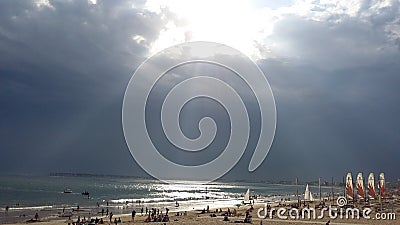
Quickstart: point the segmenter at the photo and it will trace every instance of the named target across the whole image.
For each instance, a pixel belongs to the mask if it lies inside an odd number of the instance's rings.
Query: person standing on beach
[[[133,222],[136,214],[136,211],[134,209],[132,212],[132,220]]]
[[[113,213],[111,212],[110,213],[109,218],[110,220],[110,224],[112,221]]]
[[[144,208],[142,206],[141,211],[141,216],[143,214]]]

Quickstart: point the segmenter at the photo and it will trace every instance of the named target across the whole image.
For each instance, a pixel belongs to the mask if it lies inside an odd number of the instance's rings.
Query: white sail
[[[363,198],[365,198],[365,194],[364,181],[362,173],[360,173],[362,172],[358,173],[357,178],[356,185],[358,197]]]
[[[353,199],[354,195],[354,191],[353,184],[352,174],[351,173],[347,173],[346,178],[346,186],[347,196],[349,199]]]
[[[304,195],[304,200],[309,201],[309,199],[310,193],[308,184],[307,183]]]
[[[310,190],[309,191],[309,186],[307,183],[304,195],[304,200],[307,201],[314,201],[313,195],[312,194]]]
[[[250,191],[248,188],[244,196],[244,201],[246,202],[250,201]]]
[[[379,188],[381,197],[384,197],[385,191],[385,178],[384,173],[380,173],[379,178],[379,186],[378,184]]]
[[[370,173],[368,179],[368,194],[370,198],[374,198],[376,197],[375,186],[374,173]]]

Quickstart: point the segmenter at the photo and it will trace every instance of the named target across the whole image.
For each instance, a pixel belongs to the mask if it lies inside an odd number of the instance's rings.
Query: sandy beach
[[[326,224],[329,220],[331,224],[341,224],[345,225],[356,224],[377,224],[392,225],[399,224],[398,220],[375,220],[375,212],[370,213],[371,219],[362,218],[358,219],[345,218],[341,219],[339,217],[335,219],[330,218],[327,211],[322,219],[310,219],[306,218],[294,219],[279,219],[276,215],[272,218],[268,217],[264,219],[260,219],[257,214],[258,209],[266,207],[264,204],[255,204],[251,211],[251,206],[247,205],[238,207],[232,207],[228,210],[233,214],[231,216],[227,217],[229,221],[224,221],[228,208],[217,209],[210,208],[209,212],[202,212],[202,210],[196,210],[185,212],[169,212],[169,222],[145,222],[147,216],[138,212],[133,221],[131,215],[124,214],[122,215],[114,215],[111,223],[110,222],[108,217],[97,216],[98,219],[103,218],[104,224],[114,224],[114,218],[121,218],[121,224],[133,225],[134,224],[145,225],[154,224],[187,225],[221,224],[243,223],[247,211],[251,217],[251,224],[280,224],[284,225],[293,224]],[[64,225],[77,220],[77,216],[73,216],[69,221],[65,219],[56,219],[44,222],[34,222],[34,224],[49,225]],[[395,212],[396,218],[400,218],[399,212]],[[9,223],[12,224],[28,224],[25,222],[21,223]],[[273,207],[277,207],[277,205],[272,205]],[[95,216],[91,218],[97,218]]]

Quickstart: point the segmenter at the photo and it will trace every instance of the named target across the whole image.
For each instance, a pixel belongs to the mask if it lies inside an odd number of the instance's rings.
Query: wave
[[[54,209],[54,206],[48,205],[44,205],[46,206],[24,206],[18,207],[20,206],[14,207],[10,207],[9,210],[21,211],[24,210],[39,210]],[[0,208],[3,210],[5,210],[5,208]]]

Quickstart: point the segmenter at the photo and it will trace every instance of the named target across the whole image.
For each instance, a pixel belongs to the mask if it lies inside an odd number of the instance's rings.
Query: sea
[[[0,176],[0,223],[23,221],[31,219],[37,212],[42,220],[79,216],[92,217],[100,215],[102,209],[110,211],[115,215],[120,214],[128,214],[133,210],[139,213],[147,208],[157,208],[164,211],[167,207],[171,212],[178,211],[201,210],[207,207],[216,208],[234,207],[241,202],[246,191],[250,189],[250,196],[257,196],[257,203],[267,203],[296,200],[296,193],[298,189],[300,194],[304,193],[304,185],[292,185],[274,184],[259,182],[252,183],[248,182],[218,181],[203,185],[191,182],[177,181],[170,183],[164,183],[158,180],[126,177],[119,177],[107,176],[103,177],[93,176]],[[326,196],[332,191],[332,187],[322,187],[322,195]],[[319,193],[318,186],[310,186],[310,191],[315,194]],[[333,192],[340,193],[342,189],[335,187]],[[64,189],[70,189],[73,193],[64,193]],[[88,191],[89,196],[81,194]]]

